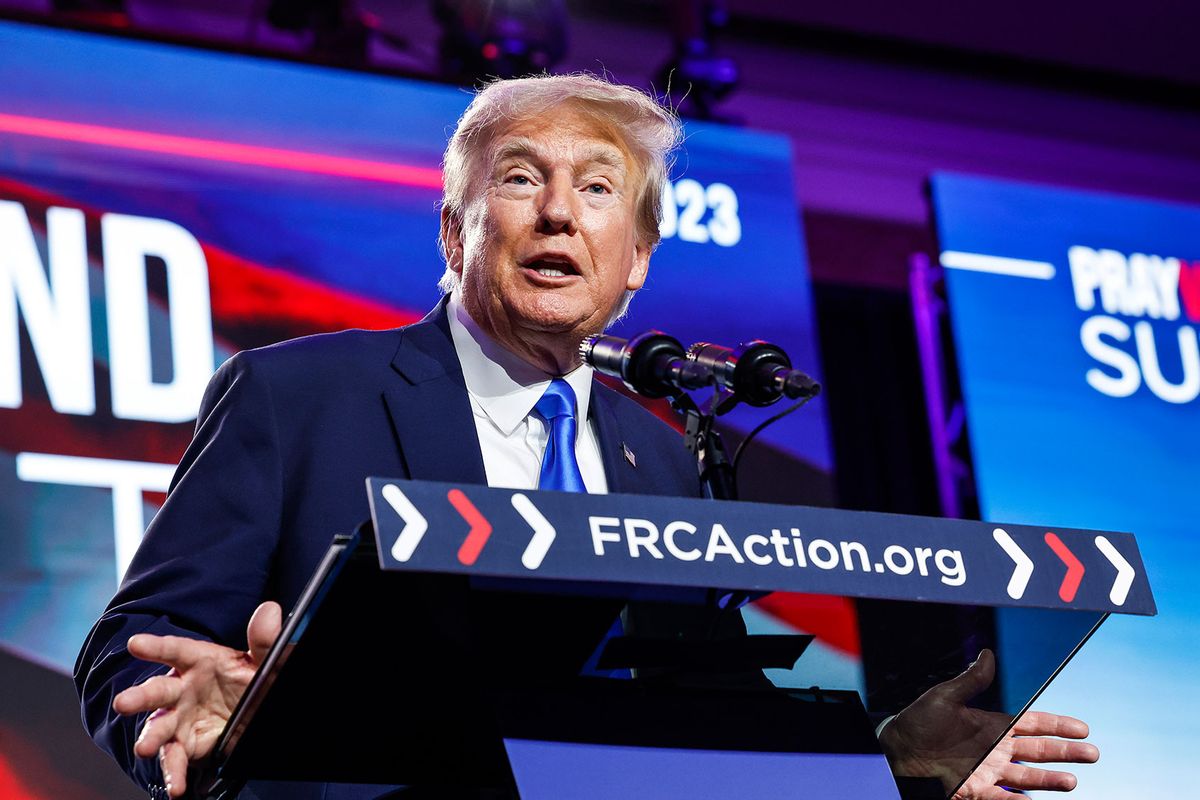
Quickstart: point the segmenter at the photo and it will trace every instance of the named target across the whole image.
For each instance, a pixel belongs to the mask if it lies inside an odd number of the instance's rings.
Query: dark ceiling
[[[1052,84],[1080,74],[1096,89],[1103,91],[1106,76],[1129,85],[1114,93],[1135,96],[1141,87],[1168,86],[1185,105],[1200,104],[1200,0],[1007,0],[998,3],[973,0],[592,0],[558,0],[570,8],[572,41],[576,47],[590,34],[601,35],[616,23],[660,30],[669,41],[669,16],[675,8],[708,2],[728,9],[730,23],[717,40],[738,39],[739,43],[843,51],[859,57],[875,54],[959,70],[1019,72],[1023,78]],[[69,0],[73,3],[114,4],[127,8],[133,28],[276,50],[296,47],[253,18],[262,17],[272,0]],[[433,18],[430,0],[291,0],[302,5],[342,2],[356,5],[377,18],[380,28],[402,38],[413,68],[432,59],[440,29]],[[56,0],[0,0],[0,10],[47,14],[56,4]],[[535,0],[507,0],[512,5]]]
[[[835,2],[760,0],[727,0],[732,16],[749,21],[781,23],[801,29],[823,29],[977,53],[1003,56],[1061,66],[1200,85],[1200,46],[1196,46],[1200,25],[1200,3],[1195,0],[1140,0],[1132,3],[1097,0],[1006,0],[1002,2],[981,2],[970,0],[839,0]]]

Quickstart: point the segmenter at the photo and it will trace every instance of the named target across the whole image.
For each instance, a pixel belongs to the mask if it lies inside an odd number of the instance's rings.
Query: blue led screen
[[[1093,799],[1170,796],[1192,782],[1189,763],[1199,743],[1200,688],[1194,663],[1200,634],[1200,588],[1196,580],[1200,543],[1195,521],[1200,505],[1200,365],[1200,208],[954,175],[938,175],[933,179],[934,202],[981,513],[985,519],[1135,532],[1161,614],[1155,619],[1112,617],[1035,705],[1088,720],[1103,755],[1099,764],[1079,770],[1081,795]],[[1001,663],[1015,683],[1029,654],[1005,645],[1005,633],[1021,624],[1018,614],[1003,611],[998,618]],[[1084,576],[1083,580],[1112,580],[1111,576]]]

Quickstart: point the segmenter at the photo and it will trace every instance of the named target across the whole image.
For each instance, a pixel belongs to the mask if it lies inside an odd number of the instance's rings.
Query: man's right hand
[[[151,711],[134,748],[136,756],[148,758],[158,754],[167,791],[171,797],[180,797],[186,792],[187,767],[210,753],[253,676],[281,631],[283,614],[277,602],[265,602],[256,609],[247,627],[248,651],[240,651],[212,643],[177,636],[135,635],[128,640],[128,650],[134,657],[171,666],[167,674],[152,677],[119,693],[113,700],[113,709],[124,716]]]

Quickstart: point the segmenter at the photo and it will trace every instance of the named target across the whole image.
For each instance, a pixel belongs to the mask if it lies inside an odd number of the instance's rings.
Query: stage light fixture
[[[378,23],[374,16],[361,10],[355,0],[271,0],[265,11],[265,19],[273,28],[290,33],[312,35],[309,54],[322,61],[350,65],[366,64],[371,40],[378,32]]]
[[[433,12],[443,31],[439,46],[442,75],[449,79],[468,82],[492,76],[516,77],[545,71],[561,60],[567,49],[567,12],[564,0],[432,0]]]
[[[670,6],[672,32],[676,49],[671,60],[660,69],[658,81],[674,106],[683,114],[703,119],[716,119],[715,106],[735,89],[739,81],[739,68],[731,58],[717,54],[714,42],[716,32],[728,23],[728,12],[721,0],[673,0]]]
[[[130,23],[124,0],[52,0],[50,6],[52,14],[65,16],[75,20],[98,25],[121,28],[129,27]]]

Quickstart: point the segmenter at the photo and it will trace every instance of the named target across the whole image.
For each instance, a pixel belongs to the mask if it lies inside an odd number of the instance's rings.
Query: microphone
[[[677,394],[680,390],[697,389],[711,384],[714,380],[711,371],[689,359],[679,341],[661,331],[651,329],[628,340],[596,333],[580,342],[579,353],[581,360],[603,374],[621,379],[625,386],[634,392],[650,398],[658,398]]]
[[[820,384],[799,369],[793,369],[789,356],[779,347],[761,340],[754,340],[732,349],[705,342],[694,343],[687,353],[687,357],[713,374],[715,381],[747,404],[760,407],[775,403],[784,395],[794,399],[815,397],[820,391]]]

